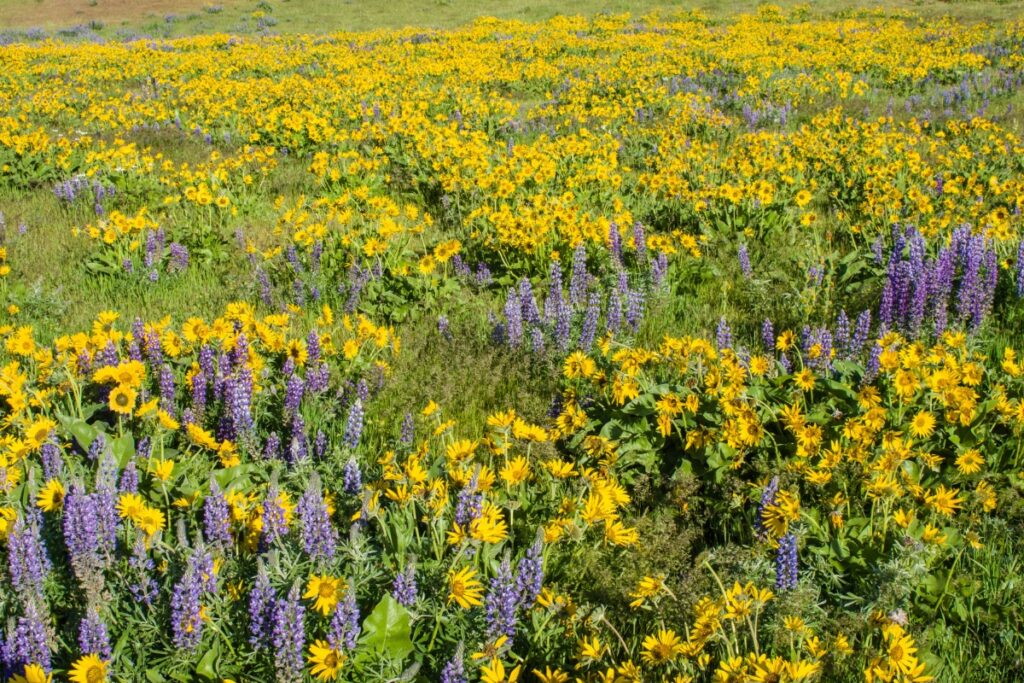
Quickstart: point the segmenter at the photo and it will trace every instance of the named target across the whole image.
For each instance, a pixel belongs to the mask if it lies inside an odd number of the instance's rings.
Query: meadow
[[[576,17],[543,0],[520,8],[440,3],[416,28],[412,10],[371,2],[304,13],[296,0],[198,7],[193,18],[153,21],[142,5],[114,20],[64,26],[0,0],[0,682],[355,681],[686,683],[1024,681],[1024,48],[1024,19],[1014,4],[989,2],[656,8],[652,4],[582,2]]]

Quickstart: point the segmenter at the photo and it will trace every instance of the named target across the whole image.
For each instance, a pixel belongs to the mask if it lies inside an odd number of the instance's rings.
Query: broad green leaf
[[[413,645],[411,639],[411,620],[409,612],[389,594],[386,594],[363,623],[363,634],[360,640],[361,644],[376,651],[384,653],[394,660],[401,661],[413,651]]]

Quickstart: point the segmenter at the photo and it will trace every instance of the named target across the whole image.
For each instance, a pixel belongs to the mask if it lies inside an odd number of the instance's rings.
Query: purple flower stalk
[[[36,510],[30,510],[17,518],[9,537],[7,553],[11,584],[26,603],[35,597],[43,595],[43,584],[52,566],[43,540],[40,533],[41,520]]]
[[[364,417],[363,404],[361,400],[357,399],[353,404],[349,412],[348,418],[344,435],[344,442],[349,448],[354,449],[358,447],[362,433]]]
[[[232,539],[230,524],[230,510],[227,501],[216,480],[211,478],[209,495],[205,499],[203,505],[204,537],[207,543],[223,548],[231,547]]]
[[[466,676],[461,646],[458,652],[448,661],[442,670],[440,676],[440,683],[468,683]]]
[[[585,246],[582,243],[574,249],[573,256],[569,295],[570,304],[575,307],[579,307],[583,305],[587,299],[586,295],[590,276],[587,269],[587,255]]]
[[[511,639],[514,636],[517,622],[516,611],[519,604],[519,596],[512,573],[510,562],[506,556],[500,565],[496,576],[490,580],[490,587],[485,599],[485,610],[488,636],[494,638],[504,635]]]
[[[343,472],[343,490],[350,495],[358,494],[362,488],[362,478],[360,469],[358,464],[354,458],[350,458],[346,463]]]
[[[318,482],[314,482],[309,485],[297,505],[296,512],[299,520],[300,536],[305,551],[312,559],[329,561],[334,557],[337,540],[337,534],[330,520],[326,503],[319,489]]]
[[[717,325],[716,334],[716,343],[719,350],[727,349],[732,347],[732,336],[730,327],[724,317],[722,317]]]
[[[747,246],[746,244],[741,244],[738,248],[738,259],[742,274],[745,278],[749,279],[752,277],[753,273]]]
[[[280,494],[276,484],[271,484],[263,504],[261,546],[265,548],[272,546],[277,539],[287,534],[288,530],[284,509],[279,500]]]
[[[107,628],[95,608],[89,608],[85,618],[81,620],[79,631],[79,647],[81,652],[98,655],[100,659],[109,662],[112,658],[112,652]]]
[[[541,591],[544,577],[542,555],[543,546],[540,538],[528,549],[524,557],[519,560],[516,570],[515,581],[519,608],[528,609],[535,603]]]
[[[415,570],[415,565],[410,562],[395,577],[392,584],[391,592],[397,602],[405,607],[412,607],[416,601],[417,595],[417,586]]]
[[[351,585],[346,592],[345,596],[338,605],[332,617],[327,638],[330,647],[341,652],[355,649],[361,630],[360,623],[360,615],[353,588]]]
[[[301,681],[304,663],[303,650],[305,643],[304,617],[305,609],[300,600],[300,590],[295,584],[290,590],[286,598],[278,600],[274,610],[273,621],[272,642],[275,652],[275,668],[278,681],[284,683]]]
[[[261,560],[254,584],[249,596],[250,638],[250,644],[257,649],[268,648],[272,639],[273,615],[276,598],[265,566]]]
[[[777,590],[784,591],[795,589],[797,585],[798,560],[797,541],[795,534],[787,533],[780,540],[776,560],[776,570],[777,574],[776,583]]]

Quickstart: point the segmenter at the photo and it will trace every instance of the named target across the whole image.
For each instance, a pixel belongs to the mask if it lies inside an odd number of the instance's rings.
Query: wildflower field
[[[521,21],[478,18],[454,28],[274,34],[274,5],[261,1],[253,31],[174,38],[104,37],[86,29],[0,33],[0,682],[282,681],[712,683],[1024,681],[1024,19],[967,20],[914,11],[764,5],[722,17],[682,10]]]

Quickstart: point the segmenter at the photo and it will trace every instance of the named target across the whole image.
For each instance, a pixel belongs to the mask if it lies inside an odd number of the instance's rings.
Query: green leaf
[[[216,642],[213,647],[208,650],[199,662],[196,668],[196,673],[200,676],[208,680],[215,680],[217,677],[214,667],[216,660],[219,655],[219,648]]]
[[[111,449],[119,468],[124,468],[135,453],[135,441],[132,433],[126,433],[119,438],[111,441]]]
[[[96,428],[82,420],[76,418],[58,415],[58,419],[63,423],[65,429],[71,434],[82,449],[87,451],[89,447],[95,439],[99,432]]]
[[[166,683],[166,678],[155,669],[147,669],[145,672],[146,679],[152,683]]]
[[[373,650],[387,654],[391,659],[401,661],[413,651],[413,645],[411,639],[411,620],[409,612],[390,595],[386,594],[363,623],[363,633],[359,643]]]

